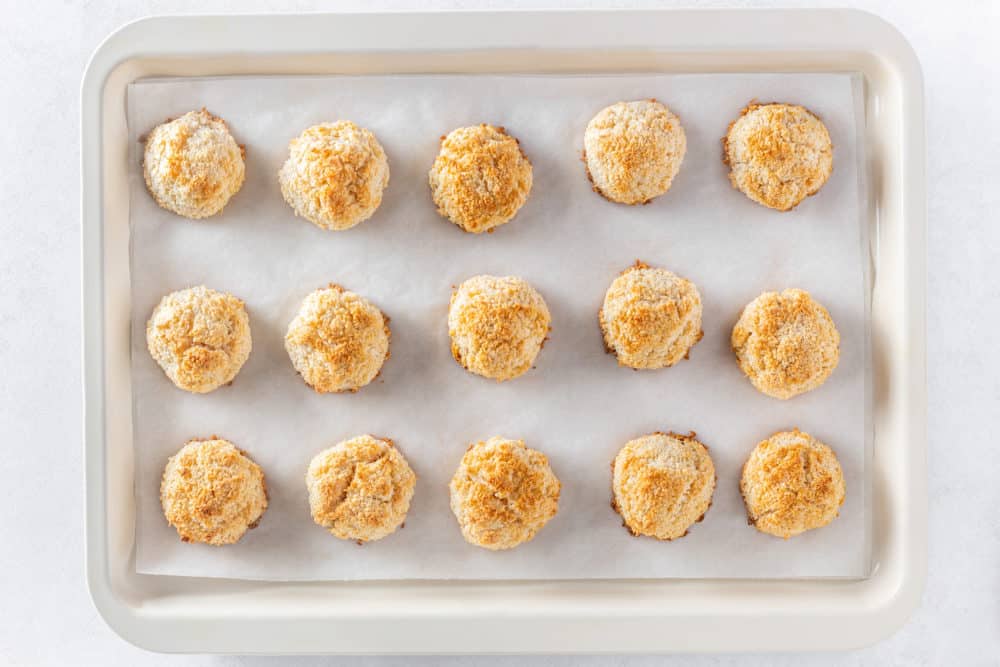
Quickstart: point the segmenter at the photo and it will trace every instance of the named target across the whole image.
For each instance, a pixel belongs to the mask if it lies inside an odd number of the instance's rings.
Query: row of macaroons
[[[470,444],[449,484],[451,508],[467,543],[493,550],[510,549],[532,539],[557,513],[561,486],[545,455],[522,442],[497,436]],[[417,478],[406,459],[391,439],[362,435],[344,441],[315,455],[304,474],[312,518],[336,537],[361,543],[385,538],[405,522]],[[657,432],[626,442],[612,463],[612,506],[632,535],[671,540],[685,536],[692,525],[702,520],[711,504],[717,478],[712,458],[693,432],[687,435]],[[237,542],[249,528],[257,526],[269,502],[263,470],[246,453],[228,441],[216,437],[190,441],[168,461],[161,482],[161,503],[166,519],[184,541],[221,545]],[[785,538],[829,524],[838,514],[847,492],[842,471],[833,449],[795,428],[776,433],[756,445],[744,464],[739,482],[749,522],[762,532]]]
[[[311,126],[290,142],[289,156],[277,175],[283,196],[297,215],[326,230],[346,230],[370,218],[379,206],[390,176],[387,155],[373,132],[345,119]],[[798,104],[750,104],[732,121],[723,140],[723,159],[730,169],[730,182],[753,201],[785,212],[820,190],[832,173],[832,145],[827,128],[817,116]],[[514,218],[529,196],[533,180],[532,164],[518,141],[502,127],[484,124],[458,128],[442,137],[440,151],[428,175],[433,200],[441,215],[469,233],[490,232]],[[681,167],[687,148],[685,132],[678,117],[661,103],[651,99],[612,104],[595,115],[583,133],[584,163],[594,191],[611,201],[629,205],[646,203],[667,192]],[[143,171],[148,190],[160,207],[195,220],[219,214],[245,181],[245,149],[237,143],[225,121],[201,109],[154,127],[145,140]]]
[[[784,400],[822,385],[838,364],[840,338],[829,312],[802,289],[787,289],[781,292],[764,292],[745,307],[732,332],[731,341],[738,365],[759,391]],[[466,280],[453,292],[447,316],[452,355],[468,372],[499,381],[514,379],[531,369],[550,332],[551,315],[541,293],[520,277],[479,275]],[[308,294],[288,328],[284,345],[295,369],[309,386],[321,393],[354,392],[369,384],[380,372],[390,353],[389,319],[369,300],[335,284]],[[241,299],[201,286],[170,293],[158,303],[147,324],[147,345],[151,355],[177,387],[195,393],[206,393],[231,382],[248,358],[252,347],[248,313]],[[609,286],[598,317],[607,350],[615,354],[620,365],[636,369],[661,369],[685,359],[702,336],[702,302],[695,284],[669,271],[638,262],[619,275]]]

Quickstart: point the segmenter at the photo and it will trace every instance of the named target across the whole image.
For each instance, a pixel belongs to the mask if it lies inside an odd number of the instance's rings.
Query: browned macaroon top
[[[388,320],[378,308],[367,299],[336,284],[332,284],[326,288],[315,291],[306,297],[297,315],[290,324],[285,337],[285,346],[294,366],[308,384],[320,393],[354,392],[368,384],[375,378],[390,355],[389,345],[390,339]]]
[[[785,211],[792,209],[807,197],[819,191],[832,173],[832,144],[828,130],[817,116],[802,106],[776,103],[768,104],[751,103],[741,111],[740,116],[731,123],[727,135],[723,140],[724,152],[723,161],[730,166],[730,180],[732,185],[754,201],[770,208]]]
[[[707,449],[692,433],[686,435],[656,432],[630,441],[624,445],[616,456],[612,466],[613,507],[622,517],[625,526],[635,535],[644,535],[663,540],[672,540],[686,535],[691,526],[702,519],[710,505],[715,486],[715,468]]]
[[[840,336],[827,310],[804,290],[794,289],[763,293],[746,306],[732,332],[731,343],[741,369],[759,391],[775,398],[787,399],[821,386],[838,365]]]
[[[205,393],[231,382],[248,359],[252,346],[249,318],[243,301],[233,295],[200,286],[165,294],[151,315],[146,330],[147,348],[153,358],[177,387],[193,393]]]
[[[535,361],[550,329],[551,316],[542,295],[524,279],[514,276],[499,276],[479,275],[464,281],[452,295],[448,315],[448,325],[453,357],[465,368],[472,373],[500,381],[510,380],[527,372]]]
[[[702,309],[700,294],[693,283],[665,269],[651,267],[639,260],[617,277],[608,288],[598,318],[607,349],[615,354],[620,365],[638,369],[656,369],[671,366],[688,356],[690,350],[702,337],[701,321]]]
[[[248,529],[256,526],[268,504],[264,474],[258,465],[230,442],[214,437],[206,440],[191,440],[168,461],[161,482],[161,504],[168,523],[175,528],[183,541],[222,545],[237,542]]]
[[[392,533],[404,523],[414,491],[416,477],[405,458],[390,439],[362,435],[344,441],[316,455],[312,460],[306,474],[306,480],[312,517],[317,524],[326,528],[336,537],[363,542],[378,540]]]
[[[459,523],[463,536],[469,543],[492,550],[509,549],[529,540],[557,513],[561,484],[554,474],[545,455],[526,446],[523,441],[506,439],[497,436],[470,445],[450,483],[451,507]]]
[[[532,166],[516,138],[509,136],[504,127],[483,124],[455,129],[442,139],[440,151],[429,173],[429,182],[434,202],[440,213],[465,231],[473,233],[491,232],[497,227],[510,221],[525,203],[532,187]]]
[[[846,495],[846,487],[841,467],[833,450],[807,433],[795,430],[779,432],[758,443],[744,464],[740,485],[750,523],[760,531],[786,539],[806,531],[827,525],[837,517]]]

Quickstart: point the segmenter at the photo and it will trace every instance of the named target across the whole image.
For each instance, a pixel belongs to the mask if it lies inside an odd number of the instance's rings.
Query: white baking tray
[[[876,641],[900,626],[919,600],[926,569],[925,271],[924,115],[920,68],[910,47],[892,27],[870,14],[842,10],[730,11],[540,12],[312,15],[153,18],[130,24],[108,38],[96,51],[84,77],[82,93],[82,166],[87,576],[94,603],[112,628],[132,643],[159,651],[270,653],[535,652],[620,652],[825,649],[854,647]],[[282,583],[137,575],[134,564],[134,483],[129,344],[130,319],[126,85],[151,76],[217,76],[247,74],[512,73],[836,71],[860,72],[865,80],[870,230],[873,241],[872,352],[874,442],[872,456],[873,568],[864,580],[420,581]]]

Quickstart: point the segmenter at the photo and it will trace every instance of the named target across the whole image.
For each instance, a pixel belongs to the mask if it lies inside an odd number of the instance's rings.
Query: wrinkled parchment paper
[[[130,86],[133,388],[136,459],[136,567],[140,573],[278,580],[478,578],[859,577],[869,572],[866,487],[866,291],[859,169],[860,84],[849,74],[731,75],[284,77],[148,80]],[[464,543],[449,507],[447,484],[469,442],[494,435],[518,438],[547,454],[563,486],[559,513],[533,541],[509,552],[489,552]],[[721,158],[720,136],[752,98],[802,103],[823,118],[835,144],[834,173],[822,191],[788,214],[764,209],[730,187]],[[295,216],[280,195],[276,175],[290,140],[310,124],[345,118],[374,130],[390,158],[391,181],[375,217],[346,233],[323,231]],[[405,529],[364,547],[332,537],[311,521],[303,475],[312,455],[342,439],[368,432],[394,438],[420,478]],[[687,537],[669,543],[630,536],[610,507],[610,462],[625,441],[648,432],[667,430],[695,432],[710,449],[719,475],[713,506]],[[259,526],[237,544],[220,548],[181,542],[162,516],[157,492],[164,463],[187,439],[215,434],[233,441],[263,466],[271,502]],[[786,402],[763,396],[743,377],[729,348],[730,331],[744,305],[765,290],[804,287],[828,308],[842,336],[840,364],[824,387]],[[759,439],[796,426],[834,447],[845,472],[848,493],[839,518],[828,527],[785,541],[748,528],[738,488],[741,464]],[[452,286],[477,273],[521,275],[541,291],[553,315],[551,337],[530,373],[502,385],[467,373],[449,356],[446,316]],[[283,348],[283,335],[305,294],[333,281],[366,296],[391,317],[392,355],[376,382],[354,395],[317,395],[297,377]],[[687,135],[687,156],[670,192],[645,207],[610,204],[591,191],[580,160],[584,127],[595,112],[617,100],[658,97],[680,116]],[[162,294],[199,284],[233,293],[247,302],[254,351],[233,385],[206,395],[190,395],[172,386],[145,349],[145,323]],[[694,280],[704,301],[704,339],[675,368],[640,372],[622,368],[604,351],[596,319],[608,283],[637,258]],[[203,106],[226,119],[247,154],[247,182],[219,217],[188,221],[157,207],[142,183],[140,138],[165,119]],[[489,235],[470,236],[436,214],[426,178],[443,133],[481,121],[501,125],[519,139],[535,168],[531,197],[514,221]]]

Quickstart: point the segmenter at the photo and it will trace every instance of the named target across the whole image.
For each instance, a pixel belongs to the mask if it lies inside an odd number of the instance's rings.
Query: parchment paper
[[[133,388],[137,476],[136,568],[140,573],[280,580],[321,579],[751,577],[859,577],[869,572],[866,484],[866,288],[859,168],[860,85],[851,74],[732,75],[301,77],[149,80],[130,86]],[[558,514],[533,541],[509,552],[490,552],[464,543],[449,507],[447,484],[469,442],[494,435],[518,438],[547,454],[563,486]],[[730,187],[719,141],[742,107],[752,98],[802,103],[823,118],[835,143],[834,174],[821,192],[788,214],[765,209]],[[351,231],[329,233],[295,216],[281,196],[276,177],[290,140],[311,124],[344,117],[374,130],[390,158],[391,180],[376,216]],[[334,538],[311,521],[303,475],[314,453],[361,432],[393,437],[420,478],[405,527],[386,539],[362,546]],[[687,537],[669,543],[630,536],[610,507],[610,462],[625,441],[651,431],[696,431],[712,454],[719,475],[713,506]],[[182,543],[163,517],[157,493],[165,461],[189,439],[214,433],[249,451],[266,473],[271,503],[259,526],[235,546],[217,547]],[[795,286],[809,290],[830,312],[842,336],[840,365],[822,388],[785,402],[758,393],[739,371],[729,345],[730,330],[745,304],[762,292]],[[847,479],[847,499],[834,523],[785,542],[748,528],[738,488],[741,464],[759,439],[797,426],[835,448]],[[521,275],[540,290],[553,314],[552,333],[533,371],[503,385],[470,374],[452,361],[445,320],[452,286],[479,273]],[[596,317],[606,289],[615,276],[638,258],[694,280],[704,301],[704,338],[685,361],[667,370],[637,372],[621,367],[604,351]],[[520,140],[535,169],[531,197],[514,221],[489,235],[467,235],[435,213],[426,178],[443,133],[479,121],[503,125]],[[391,317],[392,355],[376,382],[353,395],[317,395],[296,375],[283,348],[283,335],[306,293],[334,281],[369,298]],[[220,216],[203,221],[185,220],[157,207],[142,183],[140,138],[165,119],[203,106],[226,119],[247,154],[247,182]],[[688,139],[687,156],[670,192],[647,206],[612,205],[591,191],[580,158],[584,128],[595,112],[614,101],[658,97],[680,116]],[[162,294],[199,284],[234,293],[248,304],[254,351],[232,386],[193,396],[174,387],[146,352],[145,323]]]

